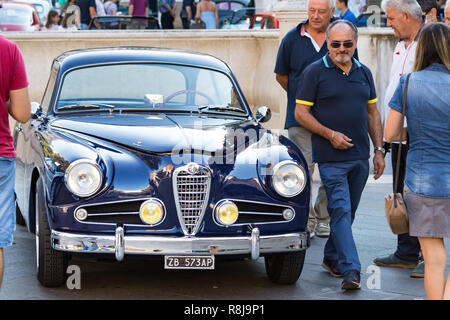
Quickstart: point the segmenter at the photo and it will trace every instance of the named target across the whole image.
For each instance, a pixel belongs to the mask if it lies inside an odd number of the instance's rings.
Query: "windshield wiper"
[[[210,111],[208,110],[223,111],[229,111],[243,113],[244,113],[245,115],[246,111],[241,109],[242,108],[237,108],[230,105],[224,106],[213,106],[207,105],[198,107],[199,114],[200,113],[204,110]]]
[[[77,104],[73,105],[66,105],[61,107],[57,109],[57,111],[74,110],[96,109],[107,108],[111,112],[114,110],[115,106],[107,104]]]

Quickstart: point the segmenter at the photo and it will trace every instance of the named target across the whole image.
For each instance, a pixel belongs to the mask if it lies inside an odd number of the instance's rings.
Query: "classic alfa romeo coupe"
[[[175,50],[139,47],[118,47],[79,50],[66,52],[53,61],[47,86],[40,104],[33,102],[31,120],[15,126],[17,221],[36,234],[37,278],[45,286],[58,286],[64,283],[69,259],[73,254],[107,256],[120,261],[131,255],[152,256],[162,261],[166,269],[214,269],[223,256],[256,259],[264,257],[268,278],[275,283],[292,284],[299,279],[310,237],[306,230],[310,193],[310,179],[305,160],[297,147],[288,139],[263,128],[260,124],[270,119],[270,109],[261,106],[253,116],[235,77],[227,64],[211,55]]]

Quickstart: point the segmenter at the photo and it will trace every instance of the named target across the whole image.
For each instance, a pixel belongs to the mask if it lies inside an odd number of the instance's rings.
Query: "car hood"
[[[214,153],[231,145],[237,147],[246,140],[238,138],[251,127],[256,135],[259,131],[259,127],[254,125],[253,121],[247,118],[224,119],[223,117],[198,116],[156,114],[148,115],[122,114],[112,115],[80,116],[53,120],[50,124],[53,129],[63,129],[68,130],[77,135],[82,134],[141,151],[155,153],[170,153],[182,150],[188,150],[192,151],[199,150]],[[236,146],[233,143],[236,137],[237,132]]]

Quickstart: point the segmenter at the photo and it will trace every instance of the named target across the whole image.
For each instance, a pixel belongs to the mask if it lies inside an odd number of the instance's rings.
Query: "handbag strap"
[[[404,136],[404,130],[403,130],[405,114],[406,110],[406,103],[409,80],[411,73],[409,73],[406,78],[404,94],[403,101],[402,117],[401,126],[401,138],[398,150],[397,161],[396,166],[395,177],[393,193],[394,195],[394,207],[397,207],[397,198],[396,194],[398,183],[400,166],[402,143],[404,139],[403,134]]]

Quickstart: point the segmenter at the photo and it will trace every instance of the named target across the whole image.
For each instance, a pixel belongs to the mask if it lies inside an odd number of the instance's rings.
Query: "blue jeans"
[[[0,157],[0,248],[11,246],[13,239],[13,233],[15,230],[16,221],[15,210],[15,197],[14,193],[15,179],[15,158],[10,158]]]
[[[368,178],[369,172],[369,164],[368,160],[357,160],[353,161],[319,163],[320,176],[326,191],[328,202],[328,210],[330,217],[330,235],[324,249],[324,255],[325,259],[337,262],[339,272],[344,273],[348,271],[353,270],[360,272],[361,266],[352,232],[352,224],[354,220],[356,211],[360,201],[362,193]]]

